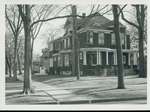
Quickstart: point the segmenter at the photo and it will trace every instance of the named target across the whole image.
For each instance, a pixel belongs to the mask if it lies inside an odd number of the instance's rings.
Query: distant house
[[[85,14],[83,14],[83,18],[77,19],[77,31],[80,44],[80,66],[81,74],[84,75],[89,75],[87,74],[96,75],[104,75],[107,69],[107,74],[110,75],[116,73],[117,58],[116,47],[116,43],[115,36],[113,30],[114,24],[113,26],[113,21],[110,20],[103,16],[99,14],[97,14],[93,16],[85,17]],[[63,36],[55,40],[52,40],[49,44],[49,52],[48,50],[49,55],[48,59],[49,65],[49,73],[52,74],[64,74],[64,72],[67,72],[71,74],[72,58],[72,19],[71,17],[66,20],[66,22],[64,28],[66,32]],[[122,47],[123,55],[123,62],[125,69],[130,69],[132,65],[137,65],[137,50],[130,49],[130,37],[126,30],[126,27],[120,23],[120,34]]]
[[[40,65],[41,69],[43,69],[48,70],[44,72],[48,72],[50,64],[49,59],[50,59],[49,56],[49,50],[50,49],[46,48],[42,50],[42,56],[40,58]]]

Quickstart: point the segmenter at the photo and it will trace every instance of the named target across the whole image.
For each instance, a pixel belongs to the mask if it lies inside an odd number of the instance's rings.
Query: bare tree
[[[14,51],[13,52],[14,48],[13,50],[14,46],[13,38],[10,36],[13,35],[7,32],[5,35],[5,39],[6,37],[5,42],[5,51],[6,63],[5,67],[6,65],[6,73],[10,76],[8,77],[12,77],[12,73],[13,59],[13,53]]]
[[[18,5],[19,11],[20,14],[22,19],[24,28],[25,42],[25,52],[24,67],[24,84],[23,93],[28,94],[31,92],[32,92],[31,85],[31,38],[30,34],[31,28],[30,30],[31,18],[31,6],[29,5]]]
[[[72,8],[73,22],[73,26],[72,41],[72,75],[77,76],[77,80],[81,79],[80,78],[80,67],[79,64],[80,66],[79,61],[79,40],[77,34],[77,19],[75,15],[77,15],[77,10],[75,5],[74,5],[70,8]]]
[[[119,6],[117,5],[112,5],[113,11],[114,25],[114,30],[116,41],[117,56],[118,70],[118,89],[124,89],[125,88],[124,81],[124,70],[123,72],[124,69],[122,59],[122,50],[120,37],[120,33],[118,32],[120,32],[119,21],[119,14],[120,16]]]
[[[18,62],[17,66],[18,65],[19,74],[21,75],[22,73],[22,66],[24,62],[24,57],[23,59],[24,55],[24,36],[20,36],[18,42],[17,55],[17,61],[18,59],[17,63]]]
[[[32,13],[31,11],[32,15],[36,15],[35,16],[31,16],[31,23],[33,23],[33,22],[38,20],[47,18],[53,11],[55,8],[53,5],[46,5],[42,6],[38,6],[37,8],[35,5],[33,9],[32,7]],[[33,48],[35,39],[37,38],[43,25],[42,21],[41,23],[38,23],[31,28],[31,61],[33,64],[32,60],[33,62]],[[32,70],[32,65],[31,67],[31,72]]]
[[[33,27],[37,24],[53,20],[58,19],[72,17],[74,18],[74,21],[76,17],[80,17],[82,18],[83,16],[77,14],[76,12],[68,15],[58,16],[56,16],[48,18],[41,18],[35,21],[31,22],[31,8],[35,7],[34,6],[26,5],[18,5],[20,15],[21,15],[24,25],[25,42],[25,61],[24,66],[25,70],[24,75],[25,79],[24,77],[24,91],[27,95],[31,88],[30,82],[31,84],[31,58],[32,60],[31,55],[31,30],[33,30]],[[73,12],[75,11],[75,6],[72,6]],[[77,68],[79,68],[76,66],[80,66],[78,64],[74,67]],[[75,34],[74,37],[75,38],[76,33],[73,34]],[[95,16],[93,15],[88,15],[91,16]],[[75,49],[76,51],[76,46]],[[78,77],[77,79],[79,79]],[[75,27],[74,28],[75,30]]]
[[[146,68],[145,64],[144,51],[144,40],[147,40],[145,39],[146,35],[146,31],[145,26],[146,20],[145,16],[146,16],[147,7],[144,5],[133,5],[134,8],[135,6],[136,14],[136,19],[137,23],[132,22],[125,18],[123,11],[121,11],[122,19],[129,24],[135,27],[138,31],[139,47],[139,77],[146,77]]]
[[[39,23],[40,23],[52,20],[59,18],[64,18],[69,16],[62,16],[54,17],[47,19],[39,19],[31,23],[31,9],[35,6],[25,5],[18,5],[19,12],[21,16],[23,22],[24,30],[25,40],[25,44],[24,49],[25,47],[25,53],[24,68],[24,85],[23,92],[26,94],[28,94],[32,91],[31,86],[31,73],[32,59],[31,50],[32,52],[31,45],[31,31],[34,26],[35,25]]]
[[[6,5],[5,10],[5,12],[6,18],[11,29],[14,39],[14,61],[13,72],[13,76],[17,81],[17,51],[18,39],[20,32],[21,34],[22,28],[22,20],[19,13],[16,12],[18,12],[16,8],[15,7],[11,7],[10,5],[10,11],[12,11],[8,14],[9,10]]]

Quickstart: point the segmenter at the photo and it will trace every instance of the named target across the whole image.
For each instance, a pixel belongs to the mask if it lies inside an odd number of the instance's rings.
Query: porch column
[[[86,56],[86,51],[83,51],[83,65],[87,65]]]
[[[108,65],[108,51],[106,51],[106,65]]]
[[[134,65],[137,65],[137,59],[136,52],[133,53]]]
[[[115,62],[114,60],[115,65],[117,65],[117,52],[115,50],[114,55],[115,60],[114,58]]]
[[[130,59],[130,53],[128,53],[128,65],[132,65],[129,63],[131,62]]]
[[[127,49],[127,41],[126,30],[125,33],[125,49]]]
[[[113,52],[114,61],[114,65],[116,65],[116,54],[117,53]]]
[[[101,52],[99,50],[99,64],[101,65],[102,64],[101,59]]]
[[[99,51],[97,50],[96,54],[97,52],[97,65],[99,65]]]

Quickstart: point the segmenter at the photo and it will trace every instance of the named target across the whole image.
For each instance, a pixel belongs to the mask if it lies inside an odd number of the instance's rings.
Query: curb
[[[61,101],[49,102],[41,103],[43,102],[39,103],[35,103],[38,104],[90,104],[94,103],[92,104],[97,103],[101,103],[115,101],[122,101],[135,100],[145,100],[148,98],[146,97],[135,97],[133,98],[125,98],[115,99],[117,98],[109,99],[102,99],[88,100],[82,100],[78,101],[80,100],[74,101]]]

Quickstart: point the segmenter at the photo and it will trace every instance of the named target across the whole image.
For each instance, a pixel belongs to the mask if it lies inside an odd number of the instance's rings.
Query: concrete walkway
[[[99,103],[103,103],[110,102],[115,101],[113,102],[120,101],[125,101],[129,103],[128,101],[132,100],[145,100],[145,104],[146,102],[146,95],[147,97],[146,90],[146,83],[147,85],[146,79],[142,78],[140,79],[135,77],[131,78],[127,77],[125,79],[126,85],[126,89],[116,89],[116,77],[84,77],[80,80],[78,81],[76,80],[72,77],[69,78],[64,78],[60,79],[60,78],[43,80],[44,81],[39,82],[34,80],[32,84],[32,85],[34,89],[35,93],[30,95],[24,95],[20,94],[18,95],[22,97],[16,97],[17,93],[18,92],[14,92],[14,94],[12,94],[13,92],[9,90],[11,89],[6,89],[6,103],[11,104],[17,104],[19,101],[19,104],[70,104]],[[21,88],[17,90],[19,91],[23,88]],[[18,79],[23,80],[21,77]],[[13,85],[17,85],[19,84],[15,84]],[[6,85],[7,86],[10,84]],[[135,101],[133,102],[136,103]]]

